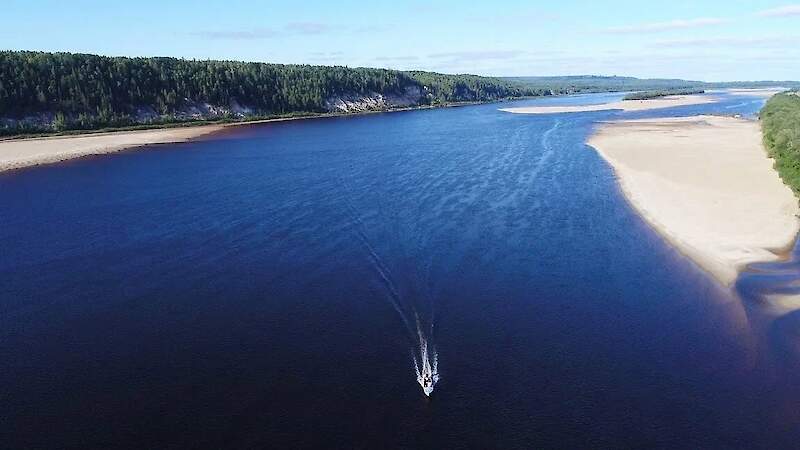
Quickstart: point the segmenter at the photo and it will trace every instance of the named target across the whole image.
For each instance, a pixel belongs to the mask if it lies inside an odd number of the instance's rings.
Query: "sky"
[[[417,1],[291,0],[272,1],[144,0],[131,1],[85,0],[3,0],[0,49],[80,52],[116,56],[170,56],[194,59],[225,59],[263,62],[382,67],[497,76],[530,76],[586,74],[689,79],[711,81],[752,80],[800,80],[800,4],[777,1],[697,0],[576,1],[466,0]]]

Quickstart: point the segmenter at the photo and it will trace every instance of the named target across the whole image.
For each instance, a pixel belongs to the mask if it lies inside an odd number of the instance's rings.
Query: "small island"
[[[657,90],[636,92],[626,95],[623,99],[624,101],[643,100],[649,100],[662,98],[670,96],[683,95],[690,95],[703,94],[707,91],[703,89],[688,88],[686,89],[679,89]]]

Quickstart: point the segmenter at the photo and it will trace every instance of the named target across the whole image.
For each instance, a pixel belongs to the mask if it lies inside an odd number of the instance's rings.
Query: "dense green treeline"
[[[200,61],[171,58],[140,58],[110,57],[82,54],[11,51],[0,51],[0,134],[44,133],[55,131],[151,126],[189,122],[230,120],[298,116],[336,112],[351,112],[467,102],[479,102],[522,97],[567,94],[582,92],[699,89],[717,85],[695,81],[591,76],[494,78],[471,75],[451,75],[420,71],[406,72],[384,69],[272,64],[229,61]],[[752,83],[726,83],[731,87],[751,87]]]
[[[580,76],[519,77],[512,77],[507,79],[532,88],[542,88],[553,89],[561,92],[576,93],[610,92],[677,89],[692,88],[703,83],[699,81],[691,81],[676,79],[642,79],[631,77],[582,75]]]
[[[626,95],[622,100],[645,100],[659,98],[674,95],[688,95],[705,93],[705,89],[689,88],[683,89],[671,89],[637,92]]]
[[[775,95],[768,101],[760,113],[765,145],[771,157],[775,159],[775,166],[783,180],[800,196],[800,95],[795,92]]]
[[[504,79],[522,84],[530,88],[545,88],[554,89],[560,92],[576,93],[638,91],[672,90],[679,89],[716,89],[739,88],[762,88],[780,86],[788,88],[800,88],[800,81],[747,81],[725,82],[710,82],[675,79],[642,79],[631,77],[609,76],[581,75],[579,76],[526,77],[509,77]]]
[[[416,82],[403,73],[389,70],[281,65],[224,61],[191,61],[172,58],[125,58],[63,53],[17,52],[0,52],[0,115],[17,115],[46,111],[80,114],[94,114],[101,117],[122,116],[141,106],[151,106],[160,114],[174,113],[187,99],[217,105],[228,105],[234,100],[266,112],[283,113],[298,111],[323,111],[325,98],[339,93],[398,92]]]
[[[39,122],[49,122],[49,129],[78,129],[190,120],[194,118],[259,117],[279,116],[301,113],[323,113],[331,110],[328,100],[337,97],[353,97],[375,95],[405,97],[405,102],[413,106],[470,101],[483,101],[533,95],[541,92],[512,82],[469,75],[446,75],[422,72],[404,72],[383,69],[271,64],[228,61],[197,61],[172,58],[139,58],[109,57],[83,54],[0,51],[0,118],[20,118],[32,115],[52,114]],[[6,121],[5,128],[20,127],[20,122]],[[198,113],[196,105],[207,108]]]
[[[790,81],[786,80],[780,81],[774,80],[772,81],[745,81],[723,82],[713,82],[703,83],[701,86],[707,89],[747,89],[768,88],[781,87],[789,89],[796,89],[800,88],[800,81]]]
[[[406,73],[427,88],[432,96],[434,103],[446,103],[470,101],[483,101],[518,97],[551,95],[550,89],[531,86],[525,84],[474,75],[449,75],[430,72],[412,71]]]

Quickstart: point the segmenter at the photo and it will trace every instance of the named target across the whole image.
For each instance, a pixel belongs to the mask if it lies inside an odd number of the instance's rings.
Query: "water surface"
[[[761,106],[751,98],[730,96],[720,103],[637,113],[601,112],[541,116],[502,113],[490,105],[236,127],[198,142],[157,147],[0,175],[0,437],[11,447],[89,447],[450,448],[791,446],[799,439],[797,327],[760,325],[753,305],[724,289],[657,237],[628,206],[608,165],[584,143],[596,121],[624,117],[651,117],[705,112],[753,114]],[[412,359],[416,344],[398,310],[416,327],[415,312],[438,354],[441,380],[429,400],[416,383]],[[558,103],[607,101],[615,95],[544,100]]]

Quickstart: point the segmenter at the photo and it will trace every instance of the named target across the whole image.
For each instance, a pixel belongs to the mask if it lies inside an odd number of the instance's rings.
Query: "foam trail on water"
[[[413,304],[411,305],[416,321],[416,334],[402,307],[402,296],[394,282],[390,269],[384,262],[370,241],[366,232],[367,228],[358,211],[348,197],[344,195],[342,199],[356,226],[356,236],[363,245],[375,269],[387,290],[387,298],[406,327],[412,341],[418,339],[419,349],[419,355],[416,354],[416,348],[412,358],[418,382],[422,388],[425,395],[430,397],[435,385],[439,380],[438,367],[438,356],[433,345],[429,346],[429,340],[423,333],[418,314]],[[430,336],[433,337],[433,302],[431,298],[431,313]],[[341,186],[347,190],[347,183],[342,177],[338,177]]]
[[[428,347],[428,341],[423,334],[417,321],[417,332],[419,340],[419,362],[416,354],[414,357],[414,364],[417,380],[426,396],[430,396],[432,393],[436,384],[439,380],[438,367],[438,355],[434,347]]]

